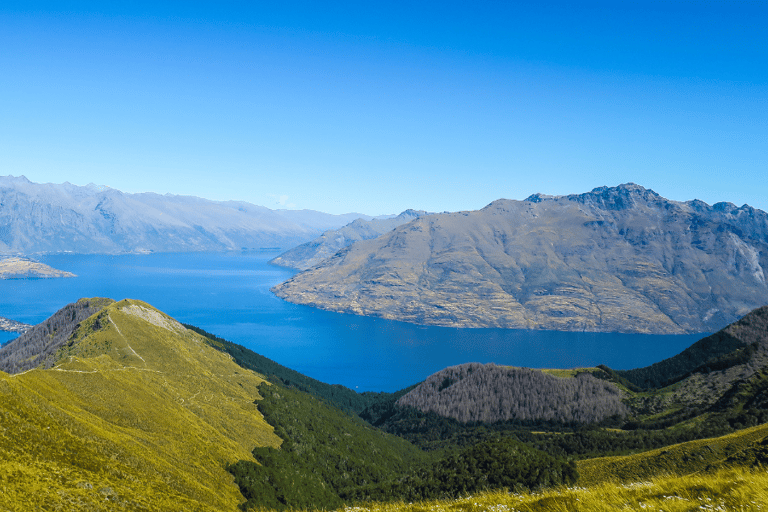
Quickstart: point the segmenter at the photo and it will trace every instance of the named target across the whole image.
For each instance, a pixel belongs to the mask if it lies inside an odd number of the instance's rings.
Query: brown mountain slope
[[[280,266],[301,270],[305,270],[314,266],[333,255],[339,250],[362,240],[374,239],[391,230],[414,219],[427,214],[427,212],[409,209],[395,217],[386,219],[374,219],[370,220],[358,219],[341,228],[324,232],[320,237],[293,248],[273,259],[269,263]]]
[[[768,262],[768,215],[760,210],[723,203],[710,206],[700,201],[674,202],[632,183],[613,188],[602,187],[581,195],[550,197],[535,195],[524,201],[498,200],[479,211],[423,216],[374,240],[357,242],[314,268],[301,273],[272,289],[277,295],[289,301],[335,311],[376,316],[422,324],[451,326],[662,333],[713,332],[768,301],[765,269]]]

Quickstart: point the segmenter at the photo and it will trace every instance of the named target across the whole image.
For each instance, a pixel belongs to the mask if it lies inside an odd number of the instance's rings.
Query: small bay
[[[268,289],[293,275],[292,271],[266,264],[277,252],[227,253],[185,253],[113,256],[63,254],[40,257],[41,261],[55,268],[75,273],[79,277],[63,279],[25,279],[0,281],[0,316],[31,324],[39,323],[65,305],[82,297],[132,298],[145,301],[182,322],[195,325],[221,337],[243,345],[286,366],[325,382],[344,385],[359,391],[394,391],[420,381],[444,367],[469,362],[493,363],[536,368],[568,368],[605,364],[618,370],[644,366],[679,353],[704,335],[654,335],[487,329],[462,329],[413,325],[395,321],[328,312],[286,302],[274,296]],[[15,338],[16,333],[0,333],[0,342]]]

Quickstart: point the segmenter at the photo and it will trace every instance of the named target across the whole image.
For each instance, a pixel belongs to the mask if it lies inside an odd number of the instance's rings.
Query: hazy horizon
[[[275,6],[230,2],[108,4],[84,1],[64,5],[48,2],[0,7],[3,121],[0,125],[0,174],[23,175],[35,183],[102,184],[128,193],[151,192],[245,201],[275,209],[310,209],[331,213],[395,214],[409,208],[439,211],[476,210],[499,198],[522,199],[534,193],[562,195],[633,182],[679,202],[698,198],[710,204],[722,201],[768,210],[768,122],[768,51],[768,2],[692,2],[682,1],[481,3],[469,7],[461,3],[340,3],[282,2]]]

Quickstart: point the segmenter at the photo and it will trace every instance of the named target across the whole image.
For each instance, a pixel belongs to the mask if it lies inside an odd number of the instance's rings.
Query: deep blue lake
[[[679,353],[704,335],[664,336],[629,334],[424,327],[393,321],[327,312],[288,303],[274,296],[268,288],[294,275],[292,271],[266,264],[279,253],[178,253],[165,254],[107,256],[101,255],[52,255],[39,260],[58,269],[74,272],[79,277],[67,279],[0,280],[0,316],[32,324],[41,322],[65,305],[82,297],[134,298],[147,302],[184,323],[193,324],[221,337],[240,344],[295,370],[325,382],[344,385],[359,391],[395,391],[417,382],[445,367],[468,362],[493,363],[536,368],[568,368],[605,364],[618,370],[644,366]],[[11,333],[0,332],[0,341],[4,342],[17,336]]]

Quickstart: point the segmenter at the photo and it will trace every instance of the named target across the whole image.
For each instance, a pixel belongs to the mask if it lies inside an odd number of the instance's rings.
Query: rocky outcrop
[[[497,200],[481,210],[422,216],[373,240],[360,241],[336,253],[333,257],[273,288],[274,293],[288,301],[335,311],[375,316],[421,324],[463,327],[492,327],[586,331],[657,333],[713,332],[768,302],[765,270],[768,265],[768,214],[752,207],[721,203],[711,206],[699,201],[675,202],[632,183],[611,188],[602,187],[585,194],[553,197],[536,194],[523,201]]]

